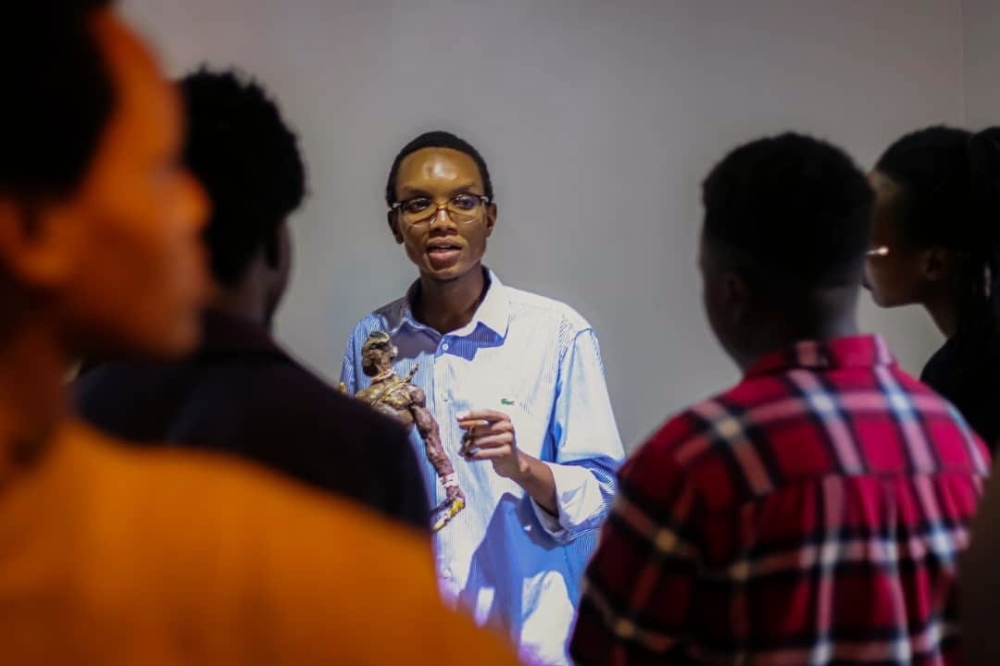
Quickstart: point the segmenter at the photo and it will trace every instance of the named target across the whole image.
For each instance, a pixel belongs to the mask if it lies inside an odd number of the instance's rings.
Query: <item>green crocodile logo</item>
[[[513,400],[505,399],[507,398],[502,398],[501,400],[501,404],[505,406],[514,406],[515,404]]]

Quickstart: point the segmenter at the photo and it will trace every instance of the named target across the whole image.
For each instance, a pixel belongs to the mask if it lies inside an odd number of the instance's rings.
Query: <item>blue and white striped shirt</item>
[[[445,336],[414,320],[410,307],[410,295],[375,311],[355,327],[344,358],[342,379],[352,393],[370,385],[361,368],[361,348],[369,333],[378,329],[390,334],[399,351],[394,370],[403,377],[419,363],[413,382],[425,390],[429,408],[440,425],[442,443],[451,458],[468,506],[436,536],[436,559],[444,597],[467,608],[480,623],[503,627],[521,647],[525,657],[548,664],[569,664],[566,647],[578,600],[583,572],[616,489],[615,472],[624,455],[606,387],[597,338],[592,328],[578,313],[562,303],[504,286],[490,271],[488,292],[470,324]],[[493,409],[510,415],[519,449],[549,464],[557,484],[558,519],[541,508],[515,483],[496,474],[489,462],[465,462],[458,454],[463,439],[456,415],[474,409]],[[415,430],[412,440],[424,467],[424,477],[433,507],[443,501],[444,493]]]

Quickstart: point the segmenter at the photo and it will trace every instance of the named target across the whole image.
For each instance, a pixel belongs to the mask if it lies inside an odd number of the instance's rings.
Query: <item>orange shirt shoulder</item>
[[[194,664],[262,663],[417,664],[515,664],[511,648],[439,602],[430,546],[425,538],[347,501],[333,499],[249,465],[189,451],[125,448],[75,424],[67,428],[43,459],[10,483],[0,497],[0,643],[11,663]]]

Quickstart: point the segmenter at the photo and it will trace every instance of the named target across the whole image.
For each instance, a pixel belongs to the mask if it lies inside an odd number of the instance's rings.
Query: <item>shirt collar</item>
[[[745,374],[749,377],[777,373],[795,369],[805,369],[816,370],[853,367],[858,368],[869,368],[892,365],[896,362],[883,338],[875,335],[861,335],[840,338],[828,341],[805,341],[797,343],[791,347],[766,354],[751,366]]]
[[[505,338],[508,329],[510,317],[510,299],[506,288],[494,272],[484,266],[482,269],[488,282],[486,294],[467,326],[451,334],[460,337],[469,335],[481,324],[501,338]],[[410,286],[404,299],[402,315],[400,324],[397,328],[407,325],[413,328],[426,330],[428,327],[416,320],[412,312],[412,303],[420,288],[420,283],[418,279]]]

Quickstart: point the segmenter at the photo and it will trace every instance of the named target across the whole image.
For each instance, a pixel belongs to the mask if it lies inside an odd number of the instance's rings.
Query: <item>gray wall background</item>
[[[599,332],[613,402],[626,446],[633,445],[679,407],[736,380],[736,370],[719,351],[703,317],[696,263],[700,181],[716,160],[739,141],[792,128],[835,140],[868,167],[888,143],[906,131],[935,122],[984,124],[1000,107],[1000,92],[992,84],[1000,57],[992,44],[1000,29],[1000,7],[992,0],[754,0],[502,0],[125,0],[125,10],[159,46],[171,72],[179,74],[201,62],[240,66],[260,78],[276,95],[302,137],[310,169],[312,197],[293,221],[297,260],[292,289],[279,318],[279,335],[303,360],[330,379],[338,376],[342,351],[353,323],[370,309],[400,296],[416,273],[386,229],[382,191],[390,161],[403,143],[427,128],[449,128],[478,145],[492,168],[501,215],[486,258],[506,283],[566,301],[583,313]],[[908,369],[917,371],[940,339],[922,311],[877,311],[864,299],[863,327],[884,333]]]
[[[1000,49],[996,43],[1000,35],[1000,3],[996,0],[962,0],[964,38],[964,73],[967,121],[972,129],[1000,124]]]

